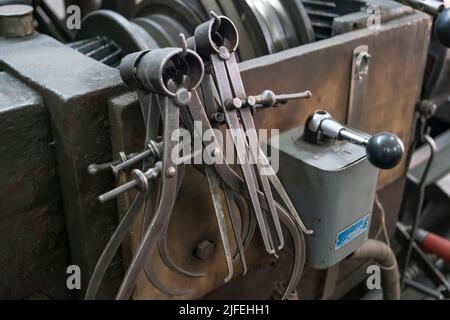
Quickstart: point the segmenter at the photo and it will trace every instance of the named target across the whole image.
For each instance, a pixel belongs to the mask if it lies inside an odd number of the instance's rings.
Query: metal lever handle
[[[317,111],[308,118],[305,125],[304,137],[306,141],[317,144],[321,144],[333,139],[342,140],[365,147],[368,160],[376,167],[382,169],[392,169],[400,163],[404,152],[404,147],[402,141],[394,134],[385,132],[379,133],[372,136],[346,127],[338,122],[328,113],[324,111]]]

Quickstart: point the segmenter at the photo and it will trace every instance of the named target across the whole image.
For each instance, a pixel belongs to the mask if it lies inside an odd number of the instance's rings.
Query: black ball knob
[[[374,135],[370,138],[366,146],[366,152],[368,160],[376,167],[382,169],[391,169],[398,165],[402,158],[404,151],[404,147],[402,142],[396,135],[389,133],[383,132]]]
[[[450,46],[450,9],[446,9],[439,14],[435,21],[434,29],[435,31],[436,36],[441,43],[446,47],[449,48]]]

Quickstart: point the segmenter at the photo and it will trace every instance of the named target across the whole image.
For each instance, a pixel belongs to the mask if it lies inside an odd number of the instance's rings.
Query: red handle
[[[424,250],[434,254],[446,261],[446,262],[450,263],[450,240],[444,238],[432,233],[428,233],[424,238],[421,244],[421,246]]]

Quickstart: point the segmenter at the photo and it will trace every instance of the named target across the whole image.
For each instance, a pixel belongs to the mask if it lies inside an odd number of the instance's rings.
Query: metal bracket
[[[366,94],[369,65],[369,60],[371,56],[368,51],[368,45],[360,45],[354,49],[353,53],[351,73],[351,77],[348,110],[346,123],[347,125],[357,127],[358,123],[361,118],[361,113],[365,95]]]

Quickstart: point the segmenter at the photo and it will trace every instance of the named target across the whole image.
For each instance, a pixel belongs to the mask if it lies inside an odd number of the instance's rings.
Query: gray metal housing
[[[378,170],[369,163],[366,157],[364,148],[347,142],[338,141],[324,145],[316,145],[308,143],[301,138],[303,129],[293,129],[279,136],[280,166],[278,175],[303,220],[308,228],[314,230],[314,235],[306,236],[307,246],[307,261],[310,266],[319,269],[325,269],[339,262],[357,249],[367,240],[376,188],[378,174]],[[276,146],[272,138],[271,146],[272,152],[276,151]]]

